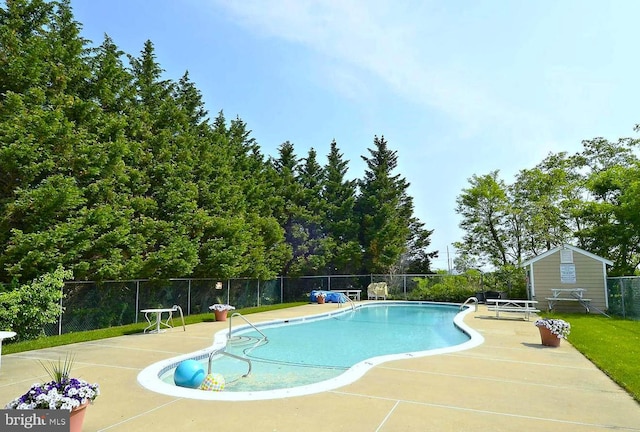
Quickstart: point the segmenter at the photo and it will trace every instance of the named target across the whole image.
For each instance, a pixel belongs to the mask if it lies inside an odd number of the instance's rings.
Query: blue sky
[[[447,268],[446,250],[455,255],[451,243],[462,238],[454,202],[473,174],[482,175],[497,169],[508,184],[519,170],[533,167],[550,152],[579,152],[582,140],[600,136],[613,140],[636,135],[632,129],[640,120],[636,106],[640,100],[637,18],[640,14],[640,1],[545,0],[459,1],[397,0],[71,0],[75,16],[83,26],[83,36],[98,45],[107,33],[124,52],[138,56],[146,39],[151,40],[166,77],[177,81],[186,70],[201,91],[212,118],[222,109],[229,120],[238,116],[246,122],[266,156],[276,156],[278,146],[288,139],[302,158],[313,146],[323,164],[333,138],[350,164],[350,176],[361,178],[365,168],[360,156],[368,155],[375,135],[384,135],[391,149],[399,152],[399,171],[410,183],[417,216],[432,230],[432,248],[441,252],[433,266]]]

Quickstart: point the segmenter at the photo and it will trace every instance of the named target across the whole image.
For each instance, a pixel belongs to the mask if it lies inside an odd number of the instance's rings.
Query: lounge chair
[[[377,300],[380,298],[385,301],[388,294],[387,282],[379,282],[377,283],[371,283],[367,288],[367,294],[369,300],[373,299]]]

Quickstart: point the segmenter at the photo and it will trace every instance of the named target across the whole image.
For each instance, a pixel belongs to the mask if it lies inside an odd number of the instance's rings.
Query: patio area
[[[55,360],[72,352],[77,358],[71,375],[101,384],[101,394],[87,412],[83,431],[88,431],[209,430],[214,429],[279,432],[348,431],[352,432],[441,431],[506,431],[529,430],[586,432],[604,430],[640,431],[640,405],[566,341],[558,348],[542,347],[537,327],[519,317],[498,319],[481,304],[479,310],[466,316],[465,322],[482,334],[486,341],[476,348],[455,353],[389,362],[375,367],[355,383],[321,394],[264,401],[234,402],[198,401],[167,396],[151,392],[139,385],[136,379],[139,372],[151,363],[211,346],[214,333],[227,327],[226,322],[211,322],[187,326],[185,333],[180,325],[162,334],[140,334],[2,356],[0,374],[0,404],[5,404],[23,393],[35,382],[48,380],[39,360]],[[253,323],[313,314],[338,308],[336,304],[310,304],[294,308],[248,315],[248,319]]]

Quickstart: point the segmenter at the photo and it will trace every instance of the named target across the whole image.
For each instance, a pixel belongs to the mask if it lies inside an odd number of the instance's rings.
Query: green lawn
[[[38,339],[13,343],[6,339],[2,349],[3,354],[9,354],[76,343],[102,339],[138,333],[142,333],[148,325],[147,321],[117,327],[65,334],[59,336],[43,337]],[[282,309],[307,304],[306,302],[299,302],[240,309],[233,312],[238,312],[244,315],[272,310]],[[185,316],[185,324],[191,324],[214,321],[214,315],[211,313]],[[174,316],[174,324],[179,326],[180,321],[179,316],[177,322]]]
[[[544,316],[563,319],[571,324],[571,332],[568,338],[572,345],[636,399],[640,403],[640,321],[635,321],[604,317],[600,315],[574,314],[566,314],[552,313]]]

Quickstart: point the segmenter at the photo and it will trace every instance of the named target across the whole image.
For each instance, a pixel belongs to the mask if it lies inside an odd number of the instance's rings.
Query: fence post
[[[188,288],[187,307],[187,315],[191,315],[191,279],[189,279],[188,282]]]
[[[139,307],[139,280],[136,280],[136,297],[135,304],[136,302],[135,313],[135,323],[138,323],[138,311],[140,310]]]
[[[58,335],[62,335],[62,319],[64,307],[63,308],[64,288],[65,284],[63,284],[61,288],[60,308],[58,323]]]
[[[622,315],[626,320],[625,300],[625,289],[624,285],[625,279],[621,278],[619,278],[620,284],[621,305],[622,311]]]

